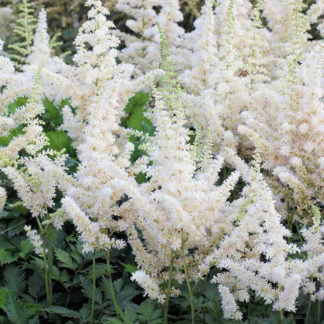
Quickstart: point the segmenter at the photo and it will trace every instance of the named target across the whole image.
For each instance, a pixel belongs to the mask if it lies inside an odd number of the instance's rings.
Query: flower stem
[[[194,324],[195,322],[195,317],[194,306],[193,295],[189,279],[188,271],[187,266],[185,261],[184,244],[182,244],[182,258],[185,275],[187,287],[188,289],[190,300],[191,311],[192,319],[191,323]]]
[[[111,273],[110,258],[110,250],[108,250],[107,257],[106,256],[107,267],[107,271],[109,286],[110,294],[112,298],[112,299],[116,314],[118,317],[122,318],[122,315],[117,303],[115,293],[113,284],[112,279]]]
[[[41,234],[42,244],[42,250],[43,258],[44,270],[45,284],[46,294],[47,304],[50,306],[52,303],[50,289],[49,285],[50,285],[49,277],[48,264],[46,246],[46,232],[43,227],[38,216],[36,218],[39,228]]]
[[[311,308],[311,300],[309,300],[309,302],[308,306],[305,320],[305,324],[309,323],[308,322]]]
[[[48,276],[49,289],[50,297],[50,306],[52,303],[52,297],[53,293],[52,282],[52,272],[53,258],[53,254],[52,239],[51,234],[49,234],[47,235],[48,239],[49,248],[48,255],[48,269],[49,267]]]
[[[285,318],[284,314],[284,310],[280,310],[280,324],[284,324],[284,318]]]
[[[321,314],[321,300],[318,300],[318,315],[317,313],[318,317],[318,324],[320,324]]]
[[[171,250],[171,259],[169,269],[169,274],[168,287],[167,291],[166,300],[164,308],[164,317],[163,324],[167,324],[168,322],[168,311],[170,298],[171,292],[172,280],[174,261],[174,253],[172,249]]]
[[[93,253],[92,268],[92,288],[92,295],[91,312],[91,324],[95,323],[94,322],[94,315],[95,301],[96,283],[96,262],[95,264],[96,256],[96,251],[95,249]]]

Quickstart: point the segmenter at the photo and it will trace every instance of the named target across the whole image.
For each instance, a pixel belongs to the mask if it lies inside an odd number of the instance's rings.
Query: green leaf
[[[42,305],[30,303],[25,303],[24,306],[30,315],[35,315],[39,314],[42,309]]]
[[[27,323],[28,319],[30,316],[28,312],[22,303],[21,303],[15,298],[10,294],[9,293],[9,297],[6,312],[10,321],[15,324],[23,324]]]
[[[9,229],[7,233],[8,237],[12,237],[17,234],[23,231],[24,227],[26,222],[24,218],[18,217],[20,218],[16,218],[9,223],[8,225],[8,229]]]
[[[123,313],[123,319],[125,323],[126,324],[134,324],[136,320],[136,312],[133,310],[129,308],[126,308],[124,312]]]
[[[124,266],[125,270],[129,272],[130,273],[136,272],[138,270],[136,266],[132,264],[126,264],[122,262],[119,263]]]
[[[0,249],[0,265],[2,266],[6,264],[9,264],[17,260],[18,259],[18,255],[13,251],[6,249]]]
[[[108,321],[106,321],[102,324],[124,324],[124,322],[123,322],[117,318],[111,318],[112,319],[108,319]]]
[[[89,298],[91,301],[92,297],[92,282],[90,281],[83,281],[81,285],[82,286],[82,290],[85,296]],[[95,302],[101,305],[102,303],[102,294],[101,290],[97,287],[95,293]]]
[[[25,259],[33,252],[34,248],[31,242],[27,239],[22,241],[21,241],[19,245],[20,251],[18,255],[23,258]]]
[[[9,212],[8,211],[4,211],[4,210],[0,212],[0,218],[6,218],[11,216]]]
[[[161,318],[162,313],[162,309],[155,309],[156,307],[151,300],[145,300],[140,306],[139,310],[139,314],[138,318],[142,321],[144,321],[151,324],[157,324],[161,323],[162,319]]]
[[[148,93],[138,92],[131,98],[130,98],[125,108],[126,113],[131,113],[135,106],[136,107],[144,107],[144,105],[148,102],[149,98],[149,94]]]
[[[28,324],[39,324],[40,323],[38,317],[39,316],[37,316],[33,318],[28,321]]]
[[[48,147],[56,151],[62,151],[64,148],[68,154],[72,156],[75,156],[75,152],[76,152],[72,145],[72,139],[63,131],[48,131],[50,132],[46,132],[46,136],[48,137],[50,144]]]
[[[119,279],[113,282],[116,293],[116,297],[118,305],[122,306],[125,305],[129,304],[129,303],[135,296],[139,294],[139,292],[137,289],[136,285],[130,282],[126,282],[121,279]]]
[[[68,253],[60,249],[57,249],[55,252],[56,256],[59,261],[63,263],[63,266],[69,269],[75,270],[77,268],[77,264],[76,264]]]
[[[1,146],[5,147],[8,146],[8,145],[13,138],[21,134],[23,134],[23,130],[24,126],[22,125],[20,125],[16,128],[11,130],[7,136],[0,136],[0,148]]]
[[[10,240],[3,236],[0,236],[0,245],[2,249],[13,249],[17,248],[15,246]]]
[[[28,98],[26,97],[18,97],[14,102],[9,104],[8,107],[8,113],[9,115],[13,114],[16,110],[18,108],[23,106],[27,104]]]
[[[19,201],[13,205],[9,206],[11,207],[11,213],[18,217],[18,216],[22,215],[25,216],[29,214],[29,212],[27,208],[22,205],[22,201]]]
[[[23,271],[19,266],[15,265],[8,265],[5,269],[3,273],[4,277],[5,287],[8,288],[11,293],[15,293],[17,294],[22,293],[25,289],[26,286],[25,275]]]
[[[61,306],[51,306],[43,308],[43,310],[48,312],[51,313],[62,315],[62,316],[72,318],[79,319],[80,317],[79,313],[75,311],[71,310]]]
[[[4,287],[0,287],[0,307],[2,310],[6,310],[7,305],[8,301],[9,291],[8,289]]]
[[[58,108],[56,108],[52,102],[46,98],[43,102],[44,103],[45,111],[42,117],[45,121],[48,126],[49,124],[52,128],[56,128],[59,126],[63,123],[63,118]]]
[[[28,291],[31,296],[37,300],[42,294],[43,296],[44,285],[44,281],[42,277],[38,272],[34,272],[30,277],[28,281]]]
[[[146,93],[138,92],[131,98],[125,108],[125,111],[128,115],[122,119],[122,124],[127,127],[137,130],[143,131],[148,133],[153,134],[153,126],[150,120],[144,116],[144,107],[146,103],[147,103],[149,99],[149,95]]]

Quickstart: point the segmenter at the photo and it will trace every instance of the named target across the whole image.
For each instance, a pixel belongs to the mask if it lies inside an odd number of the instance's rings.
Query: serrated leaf
[[[13,114],[16,110],[18,108],[23,106],[27,104],[28,98],[26,97],[17,97],[14,102],[9,104],[8,107],[8,113],[9,115]]]
[[[80,310],[79,312],[80,314],[81,319],[86,319],[88,318],[91,311],[91,308],[88,306],[90,305],[84,304]]]
[[[126,113],[131,113],[134,107],[144,107],[144,105],[148,102],[149,98],[149,93],[137,92],[134,96],[130,98],[125,108]]]
[[[57,259],[61,262],[62,262],[64,267],[74,270],[77,268],[77,264],[76,264],[68,253],[62,250],[58,249],[55,252]]]
[[[19,255],[19,257],[25,258],[27,257],[33,252],[34,248],[31,242],[27,239],[22,241],[21,241],[19,245],[20,250]]]
[[[27,323],[28,319],[30,316],[28,312],[22,303],[21,303],[14,297],[10,294],[9,295],[7,307],[7,308],[6,312],[10,321],[15,324],[23,324]]]
[[[42,305],[35,304],[31,303],[24,303],[23,305],[30,315],[34,315],[39,314],[40,310],[42,309]]]
[[[17,260],[18,259],[18,255],[14,251],[6,249],[0,249],[0,265],[2,266],[6,264],[9,264]]]
[[[25,275],[23,271],[19,266],[9,265],[8,265],[3,272],[4,278],[5,287],[8,288],[11,293],[15,293],[18,294],[24,291],[26,286]]]
[[[139,313],[138,317],[141,321],[145,321],[148,323],[152,324],[156,324],[161,323],[162,319],[161,318],[162,313],[162,309],[155,309],[155,306],[151,300],[146,300],[140,305],[139,309]]]
[[[45,133],[48,138],[50,143],[49,148],[58,151],[65,149],[68,154],[72,156],[75,156],[75,150],[72,145],[72,139],[63,131],[50,131]]]
[[[152,135],[153,131],[153,126],[150,120],[147,119],[144,115],[144,107],[149,99],[149,95],[147,93],[137,92],[133,97],[129,99],[129,101],[125,108],[125,111],[128,115],[122,119],[122,124],[129,128],[146,132]]]
[[[23,134],[23,130],[24,126],[22,125],[21,125],[16,128],[11,130],[7,136],[0,136],[0,147],[6,147],[10,143],[13,138],[19,135]]]
[[[31,296],[37,300],[43,293],[44,287],[44,281],[42,277],[39,273],[35,272],[34,272],[28,281],[28,291]]]
[[[81,285],[82,286],[82,290],[85,296],[89,298],[91,301],[92,297],[92,282],[88,281],[83,281]],[[97,287],[95,293],[95,302],[99,304],[102,304],[102,294],[101,290]]]
[[[75,311],[69,309],[61,306],[51,306],[43,308],[43,310],[48,312],[51,313],[58,314],[67,317],[72,318],[79,319],[80,317],[79,313]]]
[[[4,211],[0,211],[0,218],[5,218],[12,217],[8,211],[2,210]]]
[[[8,239],[4,236],[0,236],[0,247],[3,249],[15,249],[15,245],[11,242],[12,241]]]
[[[116,293],[117,304],[121,306],[129,304],[130,301],[139,293],[137,289],[135,284],[128,282],[127,284],[122,280],[124,279],[119,279],[113,282],[113,283]]]
[[[136,266],[132,264],[126,264],[122,262],[120,262],[121,266],[122,264],[126,271],[128,271],[130,273],[136,272],[138,270]]]
[[[23,206],[22,201],[18,201],[18,202],[13,205],[15,206],[11,206],[11,213],[15,215],[16,216],[22,215],[25,216],[29,214],[29,212],[27,208]]]
[[[9,223],[8,225],[8,229],[7,233],[8,237],[11,237],[23,231],[24,227],[26,222],[24,218],[18,217],[20,218],[16,218]]]
[[[46,123],[47,124],[49,124],[52,128],[56,128],[62,124],[63,123],[63,119],[62,115],[59,110],[59,109],[55,107],[55,106],[51,101],[46,98],[43,102],[45,109],[45,111],[43,115],[42,116]]]
[[[129,308],[126,308],[124,312],[123,311],[123,316],[122,316],[125,323],[126,324],[134,324],[136,320],[136,312],[133,310]]]
[[[109,319],[102,324],[124,324],[124,322],[123,322],[117,318],[113,318]]]
[[[8,303],[9,291],[8,289],[4,287],[0,287],[0,307],[2,310],[6,310],[7,304]]]
[[[39,324],[39,321],[38,317],[38,316],[31,319],[28,320],[28,324]]]

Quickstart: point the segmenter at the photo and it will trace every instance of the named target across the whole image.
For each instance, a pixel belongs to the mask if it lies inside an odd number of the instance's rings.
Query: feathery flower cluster
[[[36,230],[31,228],[31,226],[26,225],[24,228],[25,231],[28,238],[34,247],[34,250],[37,255],[42,256],[43,252],[42,241],[40,236]]]
[[[0,187],[0,211],[2,211],[3,210],[7,199],[6,190],[4,188]]]

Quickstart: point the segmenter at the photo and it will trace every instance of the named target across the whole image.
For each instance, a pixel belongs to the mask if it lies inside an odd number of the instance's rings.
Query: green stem
[[[42,248],[43,260],[44,268],[45,286],[46,292],[47,304],[50,306],[52,302],[51,301],[49,284],[49,280],[48,265],[46,247],[46,237],[45,239],[46,232],[43,227],[38,216],[36,218],[39,228],[41,234],[42,244]]]
[[[305,324],[309,323],[308,322],[311,308],[311,300],[309,300],[309,302],[308,306],[305,320]]]
[[[92,288],[92,293],[91,310],[91,324],[95,323],[94,322],[94,315],[95,301],[96,283],[96,262],[95,264],[96,256],[96,251],[95,249],[93,253],[92,268]]]
[[[288,222],[288,226],[291,233],[292,234],[293,230],[293,213],[290,212],[290,207],[288,201],[287,204],[287,208]],[[292,242],[291,241],[292,235],[288,238],[288,243]]]
[[[106,261],[107,263],[107,268],[109,287],[110,292],[115,310],[118,317],[122,318],[122,315],[117,303],[114,288],[111,273],[110,258],[110,250],[108,250]]]
[[[166,300],[164,308],[164,317],[163,324],[167,324],[168,322],[168,312],[170,297],[171,293],[172,279],[174,263],[174,252],[171,248],[171,259],[169,269],[169,274],[168,287],[167,291]]]
[[[188,271],[187,266],[185,261],[185,257],[184,244],[182,244],[182,258],[185,275],[187,287],[188,289],[190,300],[191,311],[192,319],[191,323],[194,324],[195,322],[195,317],[194,306],[193,295],[189,279]]]
[[[48,263],[49,267],[48,280],[49,285],[50,301],[50,305],[52,305],[52,297],[53,293],[52,282],[52,273],[53,259],[53,255],[52,238],[50,233],[48,236],[47,234],[49,247],[48,256]]]
[[[297,231],[298,236],[301,242],[303,242],[304,241],[302,235],[301,235],[298,223],[296,222],[295,224]]]
[[[280,310],[280,324],[284,324],[284,318],[285,318],[284,314],[284,310]]]
[[[322,301],[318,300],[318,324],[320,324],[321,314],[321,302]]]

